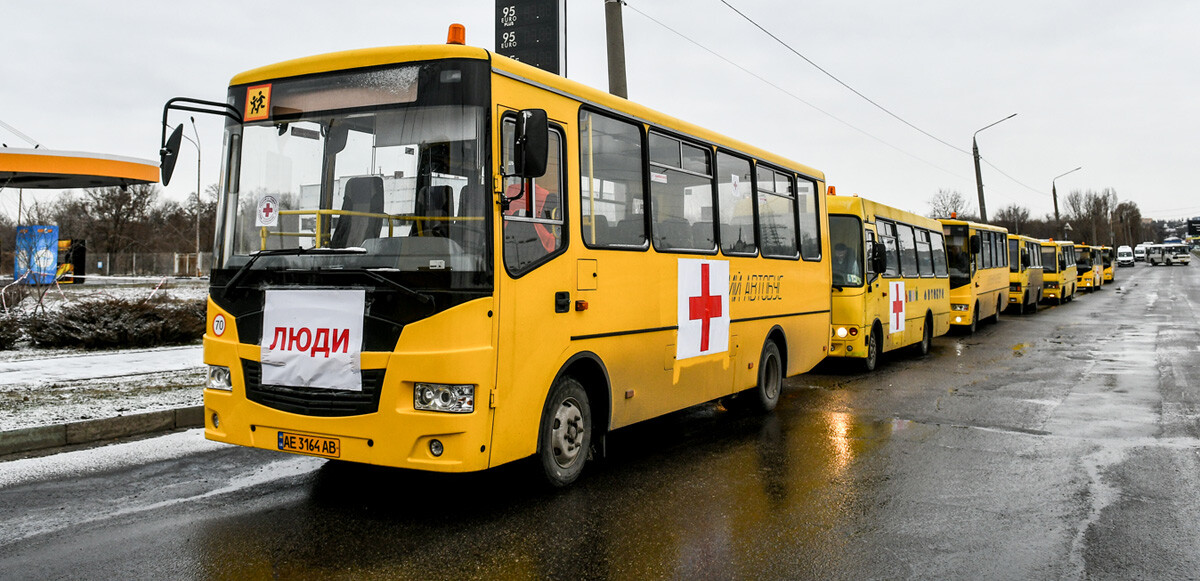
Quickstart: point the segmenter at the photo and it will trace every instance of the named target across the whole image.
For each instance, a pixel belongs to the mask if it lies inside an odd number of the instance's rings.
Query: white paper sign
[[[889,283],[889,320],[891,333],[901,332],[905,330],[906,304],[905,286],[903,281]]]
[[[361,289],[348,290],[266,290],[261,345],[262,384],[320,388],[361,392],[360,356],[363,334],[365,291]]]
[[[257,206],[256,223],[256,227],[275,227],[278,223],[278,216],[279,206],[278,199],[273,195],[266,195],[259,199]]]
[[[725,261],[713,260],[679,259],[678,264],[678,331],[676,360],[728,351],[730,318],[729,311],[729,264]]]

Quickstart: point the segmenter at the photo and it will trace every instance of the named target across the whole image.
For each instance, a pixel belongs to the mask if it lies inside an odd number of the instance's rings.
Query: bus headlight
[[[230,371],[228,367],[211,365],[208,368],[206,387],[210,389],[228,391],[232,390]]]
[[[952,304],[951,307],[953,311],[965,311],[969,310],[969,305],[965,304]]]
[[[454,413],[472,413],[474,406],[475,385],[461,385],[425,383],[417,383],[414,387],[414,408],[420,410]]]

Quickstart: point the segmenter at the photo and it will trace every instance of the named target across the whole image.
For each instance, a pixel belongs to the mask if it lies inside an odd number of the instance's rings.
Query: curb
[[[203,405],[99,419],[79,421],[62,424],[19,429],[0,433],[0,456],[79,444],[186,428],[200,427],[204,426]]]

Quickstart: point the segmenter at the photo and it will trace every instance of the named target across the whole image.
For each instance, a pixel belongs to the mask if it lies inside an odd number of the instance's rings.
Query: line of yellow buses
[[[906,348],[925,354],[933,338],[955,327],[971,332],[980,320],[996,320],[1006,305],[1028,310],[1043,300],[1068,301],[1077,290],[1103,284],[1096,248],[1009,235],[1003,228],[953,219],[933,220],[854,196],[835,196],[821,171],[457,40],[449,44],[359,50],[292,60],[235,75],[223,104],[176,98],[163,111],[216,112],[226,118],[217,227],[204,342],[206,438],[227,443],[363,463],[442,472],[476,471],[530,457],[554,486],[572,483],[612,430],[703,402],[770,411],[778,401],[784,378],[808,371],[828,356],[855,359],[873,370],[883,352]],[[180,140],[164,132],[164,183]]]

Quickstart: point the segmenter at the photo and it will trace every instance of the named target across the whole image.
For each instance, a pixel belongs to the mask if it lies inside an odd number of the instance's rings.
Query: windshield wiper
[[[360,248],[322,248],[314,247],[310,248],[297,247],[262,251],[252,254],[248,261],[235,273],[222,289],[222,297],[225,298],[241,279],[248,273],[255,262],[262,256],[280,256],[314,254],[364,254],[367,250]]]
[[[434,303],[434,297],[429,294],[414,290],[398,282],[383,276],[378,272],[368,269],[353,269],[348,271],[344,270],[341,272],[360,272],[374,280],[380,282],[398,290],[407,295],[415,298],[425,304],[432,306]]]

